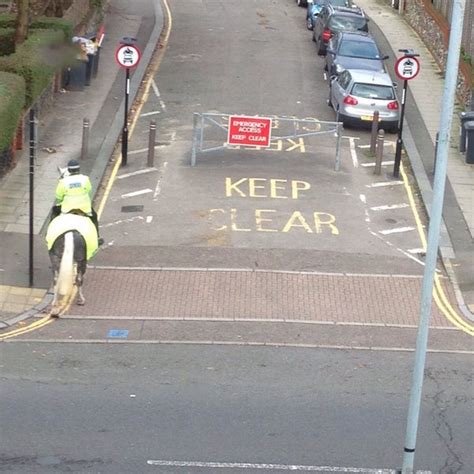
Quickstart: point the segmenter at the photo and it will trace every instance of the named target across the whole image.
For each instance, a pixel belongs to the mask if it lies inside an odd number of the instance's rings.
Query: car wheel
[[[333,108],[333,105],[331,101],[331,94],[329,94],[329,96],[327,100],[327,105],[331,108]]]
[[[312,40],[314,42],[316,42],[316,40],[314,32],[313,31]]]
[[[308,30],[313,30],[313,26],[311,20],[308,18],[307,17],[307,21],[306,25]]]

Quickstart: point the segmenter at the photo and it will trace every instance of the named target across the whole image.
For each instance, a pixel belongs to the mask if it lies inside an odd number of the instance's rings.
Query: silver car
[[[340,122],[347,125],[370,127],[372,122],[374,112],[378,110],[380,126],[387,131],[395,133],[398,129],[400,109],[393,83],[389,75],[383,72],[347,69],[337,77],[331,79],[328,105],[334,109]]]

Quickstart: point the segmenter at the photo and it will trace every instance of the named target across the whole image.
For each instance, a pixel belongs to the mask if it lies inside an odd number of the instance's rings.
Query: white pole
[[[434,279],[438,250],[447,167],[448,150],[458,74],[465,4],[465,0],[454,0],[453,10],[446,68],[446,74],[440,121],[439,141],[436,159],[436,169],[434,179],[432,208],[429,226],[427,250],[422,290],[419,325],[416,344],[415,360],[410,397],[403,461],[403,474],[413,473],[417,431],[421,400],[424,370],[425,366]]]

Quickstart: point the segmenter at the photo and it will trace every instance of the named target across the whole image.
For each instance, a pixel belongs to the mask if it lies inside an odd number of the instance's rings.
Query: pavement
[[[102,46],[98,76],[84,92],[58,93],[52,112],[39,120],[38,129],[39,134],[35,169],[34,204],[34,265],[33,286],[29,286],[28,247],[29,220],[28,149],[18,153],[18,166],[0,181],[0,320],[5,328],[44,310],[52,296],[48,291],[51,281],[48,256],[44,242],[45,226],[53,200],[57,177],[56,166],[64,166],[68,160],[80,156],[83,117],[89,118],[91,125],[90,157],[82,162],[83,171],[90,175],[95,189],[102,194],[104,190],[102,178],[111,159],[123,122],[124,73],[115,64],[113,51],[123,36],[136,36],[144,53],[139,66],[133,73],[130,97],[132,103],[143,80],[163,26],[164,15],[159,2],[154,2],[154,11],[138,15],[145,8],[131,8],[126,0],[111,0],[105,19],[106,38]],[[410,110],[407,111],[404,142],[422,199],[429,214],[432,191],[434,145],[443,93],[443,80],[432,57],[418,36],[393,9],[374,0],[358,0],[372,20],[372,25],[392,47],[394,58],[398,49],[409,46],[419,52],[422,66],[420,76],[409,85],[409,98],[423,122],[410,122]],[[458,152],[456,129],[459,120],[455,114],[448,166],[448,184],[440,249],[453,289],[446,289],[467,320],[474,321],[474,241],[474,166],[466,164],[463,155]],[[357,284],[357,275],[348,283],[345,275],[324,276],[320,279],[299,281],[299,275],[282,276],[271,272],[234,274],[227,271],[226,278],[242,278],[240,308],[227,308],[226,314],[241,313],[269,320],[274,316],[272,308],[260,305],[258,311],[252,307],[252,289],[269,285],[276,294],[290,281],[280,302],[285,309],[284,321],[296,314],[300,319],[310,321],[327,308],[334,307],[331,301],[314,301],[311,296],[319,286],[341,291],[332,297],[345,297],[344,284],[353,289]],[[117,288],[102,288],[101,293],[112,301],[125,294],[128,288],[169,288],[161,294],[163,315],[174,319],[185,314],[190,319],[213,315],[218,318],[217,308],[225,308],[226,301],[210,301],[196,297],[203,286],[210,285],[206,294],[215,295],[220,293],[209,291],[219,282],[209,282],[213,272],[185,272],[169,269],[167,280],[145,285],[141,273],[130,269]],[[419,278],[415,278],[406,295],[402,288],[389,307],[396,308],[397,302],[415,298],[419,290]],[[388,323],[414,327],[417,315],[404,312],[402,305],[399,317]],[[375,308],[372,316],[366,312],[366,302],[352,301],[350,308],[363,308],[360,320],[374,319],[384,310]],[[92,270],[87,284],[98,287],[103,281],[110,281],[114,277],[98,278],[97,272],[105,273],[108,269]],[[392,280],[375,278],[376,286],[381,284],[389,300],[392,286],[397,280],[395,275]],[[172,302],[165,299],[183,284],[193,290],[184,295],[176,294]],[[137,295],[127,293],[128,312],[136,310]],[[443,326],[441,317],[435,312],[433,325]],[[323,308],[319,313],[302,309],[317,305]],[[202,307],[193,306],[198,300],[204,302]],[[94,307],[106,306],[101,299]],[[116,260],[111,266],[120,261],[120,254],[115,254]],[[344,314],[340,313],[339,322],[344,323]],[[166,262],[167,254],[165,249],[161,255]],[[209,263],[209,254],[201,261]],[[305,300],[307,304],[294,304]],[[121,316],[104,314],[95,316]]]

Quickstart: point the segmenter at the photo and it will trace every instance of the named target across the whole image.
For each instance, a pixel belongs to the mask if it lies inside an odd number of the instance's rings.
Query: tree
[[[16,3],[17,8],[17,12],[15,30],[15,45],[22,44],[28,36],[29,18],[29,0],[17,0]]]

